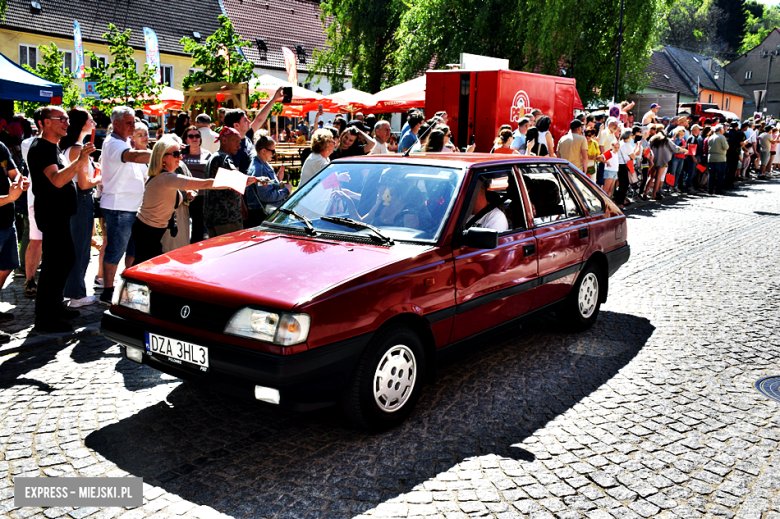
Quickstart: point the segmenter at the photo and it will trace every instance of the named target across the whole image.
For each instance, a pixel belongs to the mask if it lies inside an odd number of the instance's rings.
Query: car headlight
[[[124,280],[121,286],[118,297],[116,296],[115,304],[145,313],[150,315],[150,289],[144,284],[138,283],[128,280]]]
[[[251,308],[241,308],[231,319],[225,328],[224,333],[237,336],[250,338],[280,345],[292,345],[301,343],[307,340],[311,320],[309,315],[303,314],[275,313]]]

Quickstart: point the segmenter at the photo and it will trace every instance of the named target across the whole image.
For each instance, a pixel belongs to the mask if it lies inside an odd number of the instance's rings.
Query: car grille
[[[166,321],[212,332],[222,333],[229,320],[235,312],[235,309],[231,308],[152,291],[150,304],[152,317]],[[182,317],[182,310],[185,305],[191,309],[187,318]]]

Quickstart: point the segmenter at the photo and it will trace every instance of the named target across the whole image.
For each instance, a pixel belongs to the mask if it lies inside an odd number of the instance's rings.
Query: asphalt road
[[[190,517],[344,518],[357,516],[462,518],[488,516],[500,518],[715,517],[780,518],[780,404],[758,393],[752,385],[763,376],[780,375],[780,277],[780,180],[745,186],[725,196],[683,198],[670,203],[639,208],[630,213],[628,236],[633,257],[610,281],[610,296],[595,327],[583,334],[562,333],[551,316],[475,346],[439,372],[438,380],[427,387],[415,413],[404,426],[377,436],[346,427],[336,409],[299,415],[205,391],[123,359],[118,347],[99,337],[0,356],[0,518],[47,517],[99,518]],[[12,478],[19,475],[142,476],[145,483],[143,508],[14,508]]]

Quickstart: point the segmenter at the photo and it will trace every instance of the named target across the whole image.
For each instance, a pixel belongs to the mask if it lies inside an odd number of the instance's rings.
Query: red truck
[[[473,138],[478,152],[490,152],[499,127],[504,124],[510,124],[513,130],[517,128],[517,123],[524,115],[537,108],[552,119],[551,131],[556,142],[569,131],[569,124],[573,118],[575,109],[582,109],[583,105],[576,90],[576,81],[571,78],[550,76],[525,72],[506,70],[475,71],[453,70],[449,71],[428,71],[426,79],[426,114],[433,114],[439,111],[447,111],[449,124],[455,145],[461,148],[468,146]]]

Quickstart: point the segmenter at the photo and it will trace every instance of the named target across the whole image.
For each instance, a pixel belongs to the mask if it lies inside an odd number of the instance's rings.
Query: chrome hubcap
[[[594,273],[589,272],[582,281],[579,292],[578,303],[579,311],[582,317],[587,319],[592,315],[595,310],[597,304],[599,287],[598,284],[598,278]]]
[[[394,412],[398,410],[407,402],[410,397],[416,381],[416,360],[412,351],[404,345],[396,345],[387,351],[378,364],[374,377],[374,398],[380,409],[386,412]]]

